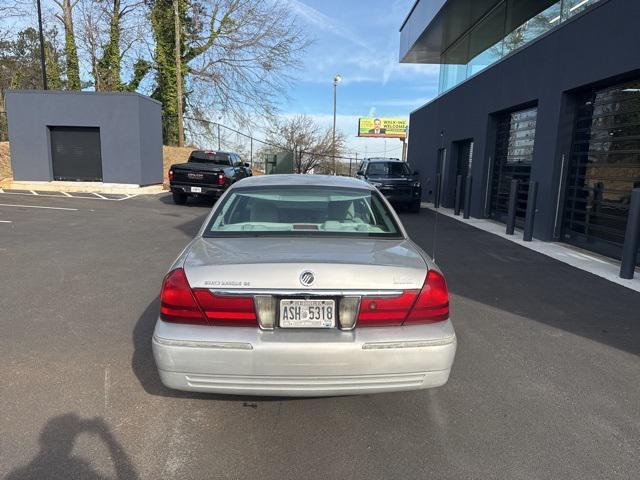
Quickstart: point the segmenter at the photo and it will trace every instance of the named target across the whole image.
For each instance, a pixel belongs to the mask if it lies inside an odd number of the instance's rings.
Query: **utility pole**
[[[183,147],[184,143],[183,111],[183,100],[181,63],[181,36],[179,10],[179,0],[173,0],[174,6],[175,28],[175,52],[176,74],[176,87],[178,131],[178,146]]]
[[[44,41],[43,29],[41,9],[41,0],[37,0],[37,9],[39,28],[40,54],[41,69],[42,73],[43,83],[43,89],[48,90],[47,76],[46,71],[45,46]]]
[[[336,147],[335,143],[336,131],[336,123],[337,101],[337,86],[342,80],[342,76],[338,74],[334,76],[333,83],[333,123],[332,144],[333,166],[333,172],[335,176],[337,174],[336,157]]]

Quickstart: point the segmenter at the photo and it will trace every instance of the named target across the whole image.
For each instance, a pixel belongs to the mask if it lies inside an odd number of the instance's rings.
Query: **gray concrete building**
[[[25,91],[14,91],[8,90],[5,98],[13,175],[15,181],[81,181],[145,185],[157,184],[163,181],[162,148],[161,103],[136,93],[97,92]]]
[[[472,177],[470,214],[505,222],[511,180],[518,179],[517,222],[523,224],[530,182],[537,182],[538,190],[534,237],[544,241],[562,241],[615,258],[621,257],[632,189],[640,185],[640,0],[417,0],[401,28],[401,62],[440,64],[439,96],[410,115],[408,159],[421,172],[425,199],[433,202],[438,191],[443,206],[454,207],[457,176]]]

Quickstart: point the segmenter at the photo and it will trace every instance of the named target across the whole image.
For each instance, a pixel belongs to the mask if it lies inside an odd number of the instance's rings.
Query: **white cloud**
[[[430,101],[433,97],[417,97],[419,98],[390,99],[376,100],[369,102],[374,105],[373,110],[376,106],[393,107],[400,107],[412,109],[416,108]]]
[[[332,33],[347,40],[356,45],[367,50],[371,50],[371,46],[366,41],[356,34],[350,29],[333,18],[308,5],[305,4],[298,0],[287,0],[293,12],[301,18],[321,30]]]
[[[399,64],[399,33],[397,28],[407,10],[407,0],[393,2],[392,11],[388,15],[376,16],[378,30],[389,32],[377,38],[375,42],[366,36],[358,33],[357,28],[348,26],[337,19],[322,12],[298,0],[287,0],[289,6],[299,19],[305,22],[317,31],[317,41],[314,47],[310,50],[305,73],[301,79],[313,83],[324,82],[326,78],[338,72],[343,73],[345,83],[377,82],[386,85],[391,79],[436,78],[439,70],[437,65]]]

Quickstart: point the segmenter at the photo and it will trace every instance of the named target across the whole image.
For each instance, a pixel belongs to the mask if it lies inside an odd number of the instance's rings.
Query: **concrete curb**
[[[131,195],[154,195],[164,192],[162,184],[143,186],[132,184],[123,184],[92,182],[66,182],[58,181],[44,182],[34,181],[30,182],[22,181],[14,181],[10,179],[6,179],[0,182],[0,188],[8,189],[34,191],[53,192],[90,193],[101,193]]]

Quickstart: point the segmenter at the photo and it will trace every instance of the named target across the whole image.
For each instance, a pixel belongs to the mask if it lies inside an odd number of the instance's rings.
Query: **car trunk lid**
[[[387,239],[321,238],[317,237],[299,238],[198,238],[193,242],[184,262],[185,271],[190,284],[195,288],[260,290],[267,289],[322,290],[400,290],[421,288],[425,279],[427,268],[426,262],[410,241],[403,239]],[[305,287],[301,281],[301,274],[306,271],[313,271],[314,280],[311,285]]]

